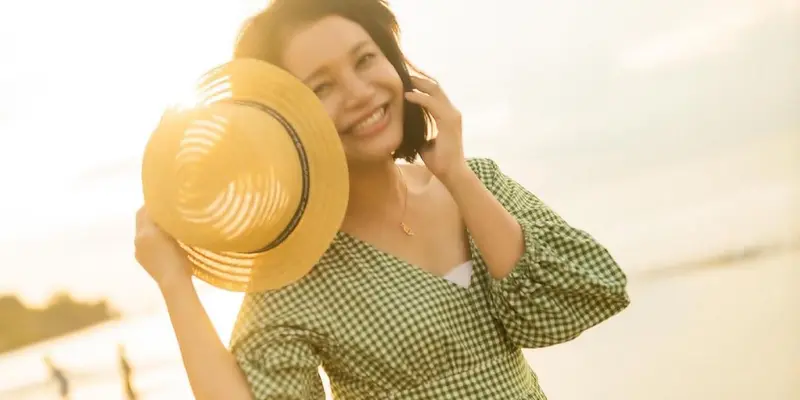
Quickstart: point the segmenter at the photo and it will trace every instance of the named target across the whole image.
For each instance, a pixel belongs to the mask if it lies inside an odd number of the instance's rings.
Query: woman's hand
[[[148,215],[146,210],[144,206],[137,211],[136,219],[135,256],[137,261],[157,283],[162,292],[170,287],[187,283],[191,284],[191,266],[186,253],[175,240],[160,229]]]
[[[191,281],[191,265],[186,253],[177,242],[159,228],[148,216],[144,206],[136,214],[136,259],[158,284],[164,297],[171,324],[178,342],[183,363],[195,399],[253,399],[250,386],[236,359],[222,341],[203,306]]]
[[[439,85],[435,82],[426,78],[412,77],[412,82],[416,90],[405,94],[407,100],[421,106],[429,111],[434,118],[438,132],[436,138],[423,148],[420,152],[420,156],[429,170],[441,181],[446,184],[451,177],[464,171],[467,167],[463,150],[462,131],[462,119],[460,111],[452,104]]]

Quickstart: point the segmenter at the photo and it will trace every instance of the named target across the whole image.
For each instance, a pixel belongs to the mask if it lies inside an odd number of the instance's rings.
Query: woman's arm
[[[488,159],[474,159],[469,161],[470,173],[448,183],[485,264],[484,271],[493,277],[491,284],[493,311],[503,324],[509,337],[522,348],[533,348],[547,346],[567,341],[625,309],[630,302],[626,289],[627,278],[608,250],[588,233],[572,226],[521,185],[502,173],[496,163]]]
[[[191,388],[196,399],[201,400],[223,399],[238,400],[252,399],[250,387],[245,376],[239,367],[235,358],[222,342],[203,307],[191,281],[182,280],[175,283],[170,287],[161,289],[178,343]]]
[[[458,206],[466,226],[474,240],[486,263],[490,275],[496,279],[501,279],[507,276],[513,269],[525,251],[524,240],[521,226],[517,221],[485,186],[468,165],[464,163],[461,167],[449,174],[443,182],[453,197]]]

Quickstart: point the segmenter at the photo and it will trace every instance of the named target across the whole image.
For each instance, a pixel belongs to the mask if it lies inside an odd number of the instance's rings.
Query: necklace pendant
[[[405,223],[401,222],[400,225],[402,229],[407,236],[414,236],[414,233]]]

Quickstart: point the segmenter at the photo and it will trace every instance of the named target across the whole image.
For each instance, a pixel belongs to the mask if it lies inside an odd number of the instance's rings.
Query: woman
[[[502,173],[492,160],[464,158],[460,115],[434,80],[409,76],[409,66],[398,46],[396,19],[383,0],[276,0],[242,29],[234,57],[258,58],[279,65],[307,84],[319,97],[339,131],[349,164],[351,186],[348,213],[332,245],[308,276],[282,289],[246,296],[228,350],[215,333],[193,289],[186,255],[150,221],[143,208],[137,216],[137,259],[158,284],[167,305],[193,391],[198,399],[324,399],[318,367],[323,365],[338,399],[545,399],[535,376],[520,351],[565,342],[621,311],[629,304],[625,276],[607,251],[588,234],[570,226],[532,194]],[[435,141],[426,141],[430,123],[435,122],[438,134]],[[399,165],[398,158],[413,162]],[[413,163],[420,156],[425,165]]]

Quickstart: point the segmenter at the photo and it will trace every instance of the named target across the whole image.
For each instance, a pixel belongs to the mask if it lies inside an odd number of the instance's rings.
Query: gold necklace
[[[396,163],[395,165],[400,175],[403,185],[404,189],[404,193],[403,210],[401,215],[401,219],[400,226],[404,233],[408,236],[414,236],[414,231],[409,227],[405,224],[404,220],[406,212],[407,207],[408,195],[408,189],[404,174],[403,175],[402,169]]]

